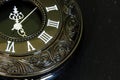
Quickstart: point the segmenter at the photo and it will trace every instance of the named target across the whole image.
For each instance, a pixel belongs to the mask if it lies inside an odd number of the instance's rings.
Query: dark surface
[[[82,12],[83,15],[84,27],[82,39],[80,43],[79,48],[77,48],[75,55],[71,62],[66,69],[64,73],[59,76],[56,80],[120,80],[120,0],[80,0],[77,2],[79,2]]]

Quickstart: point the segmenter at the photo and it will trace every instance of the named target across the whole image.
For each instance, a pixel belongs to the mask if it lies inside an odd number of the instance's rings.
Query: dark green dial
[[[39,6],[39,7],[34,3],[32,1],[26,0],[22,0],[18,1],[14,0],[9,0],[11,1],[8,1],[1,3],[0,8],[2,12],[0,13],[1,17],[0,19],[3,21],[0,21],[0,25],[2,28],[0,30],[1,34],[1,38],[2,37],[5,39],[15,41],[24,41],[30,39],[39,35],[44,28],[45,25],[46,15],[44,10],[43,7]],[[22,12],[22,14],[21,16],[20,14],[16,17],[20,20],[19,21],[19,24],[21,20],[22,22],[22,19],[19,19],[18,17],[22,17],[23,14],[24,17],[22,18],[24,19],[31,11],[32,10],[36,7],[37,9],[25,20],[21,24],[24,29],[25,33],[27,36],[24,37],[24,38],[21,36],[22,34],[21,32],[21,35],[18,35],[20,34],[16,34],[16,30],[11,31],[11,29],[12,29],[14,25],[16,20],[11,19],[11,20],[9,19],[10,15],[10,13],[13,13],[13,15],[15,10],[14,8],[15,6],[18,12]],[[12,15],[11,18],[15,18],[15,16]],[[3,26],[5,27],[2,27]]]

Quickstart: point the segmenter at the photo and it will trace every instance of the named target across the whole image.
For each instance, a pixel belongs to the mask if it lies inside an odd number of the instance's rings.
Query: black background
[[[55,80],[120,80],[120,0],[78,0],[78,2],[79,4],[83,15],[84,27],[82,39],[75,53],[74,58],[72,58],[72,60],[66,68],[64,73],[63,73]]]

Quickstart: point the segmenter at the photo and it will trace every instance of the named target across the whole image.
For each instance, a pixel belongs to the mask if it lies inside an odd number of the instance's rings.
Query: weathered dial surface
[[[82,17],[81,12],[78,5],[77,4],[74,0],[0,0],[0,29],[0,75],[3,76],[15,78],[31,77],[44,74],[52,70],[53,70],[64,63],[71,55],[74,51],[78,44],[81,38],[82,30]]]

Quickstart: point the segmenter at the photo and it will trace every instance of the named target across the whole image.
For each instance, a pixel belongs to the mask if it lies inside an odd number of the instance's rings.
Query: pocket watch
[[[82,16],[81,11],[76,1],[74,0],[0,0],[0,75],[1,79],[6,80],[10,80],[8,79],[15,80],[47,80],[50,78],[54,77],[54,75],[50,73],[65,63],[73,53],[74,53],[75,49],[80,41],[82,33]]]

